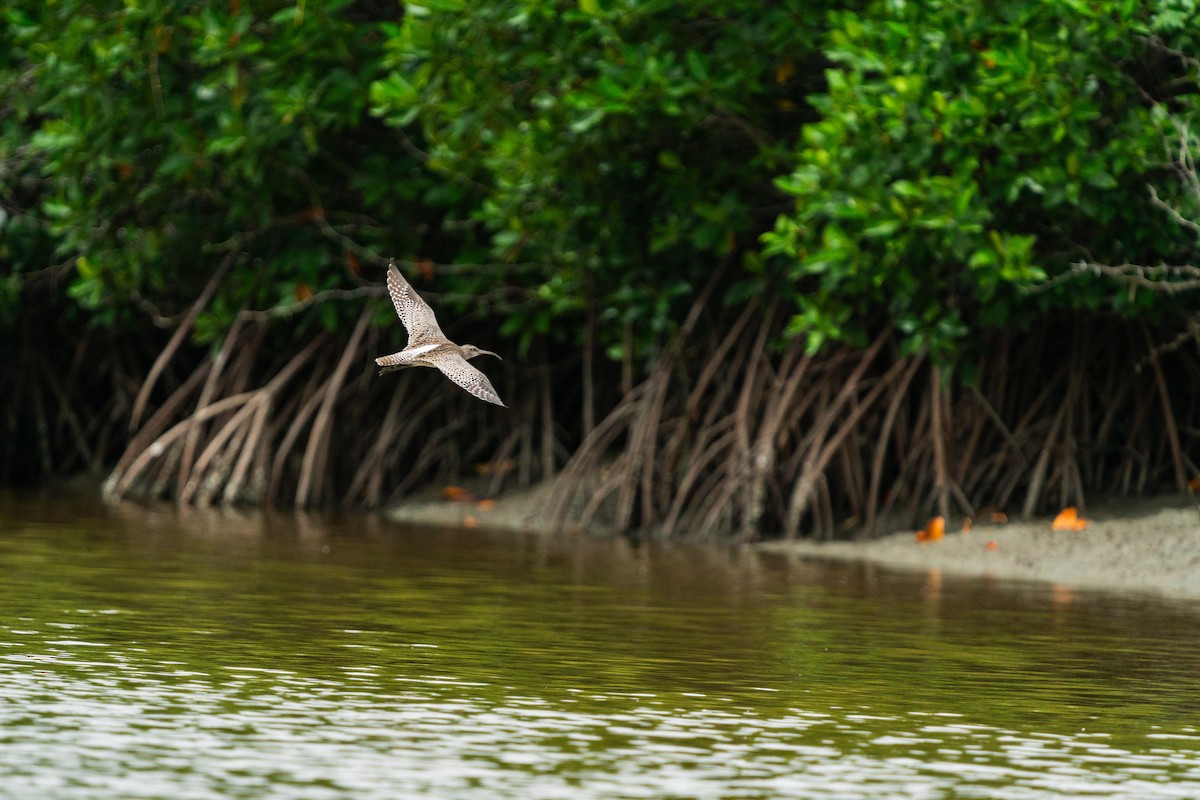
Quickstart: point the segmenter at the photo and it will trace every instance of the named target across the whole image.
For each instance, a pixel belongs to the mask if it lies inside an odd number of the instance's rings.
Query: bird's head
[[[502,360],[500,356],[493,352],[482,349],[470,344],[466,344],[461,347],[463,357],[468,360],[478,356],[484,355],[496,357],[498,360]]]

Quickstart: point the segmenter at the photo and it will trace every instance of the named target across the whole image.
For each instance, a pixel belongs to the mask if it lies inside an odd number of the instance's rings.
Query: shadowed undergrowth
[[[646,529],[662,535],[753,540],[770,535],[829,537],[842,530],[874,531],[882,516],[911,526],[933,514],[973,517],[988,509],[1028,515],[1068,505],[1085,506],[1088,494],[1133,494],[1183,487],[1196,471],[1200,405],[1187,387],[1200,378],[1200,362],[1190,350],[1155,351],[1149,332],[1139,324],[1102,320],[1047,323],[1021,335],[992,335],[974,367],[978,379],[970,386],[948,379],[922,356],[900,356],[892,331],[881,331],[865,349],[843,347],[818,356],[806,355],[801,339],[773,350],[783,322],[775,308],[750,306],[721,334],[685,335],[580,446],[558,480],[556,518],[564,522],[573,496],[588,493],[582,522]]]
[[[844,346],[811,356],[801,340],[781,337],[786,315],[769,301],[754,302],[734,315],[719,311],[704,297],[640,382],[621,391],[620,365],[540,345],[523,361],[510,352],[488,369],[510,410],[484,405],[426,369],[379,377],[371,359],[398,343],[372,326],[373,302],[348,337],[319,333],[298,344],[285,338],[284,322],[250,319],[235,324],[219,347],[206,352],[174,339],[83,335],[58,316],[29,314],[20,329],[23,339],[41,343],[2,371],[5,481],[19,481],[14,465],[33,462],[40,477],[110,469],[102,490],[109,499],[169,498],[179,503],[379,507],[424,488],[478,477],[489,495],[557,476],[552,515],[558,523],[611,527],[665,537],[750,540],[774,536],[831,536],[843,530],[876,530],[882,517],[913,525],[932,513],[972,517],[989,508],[1024,514],[1084,503],[1093,494],[1135,494],[1183,486],[1195,472],[1200,431],[1200,362],[1191,345],[1157,350],[1151,343],[1172,339],[1134,322],[1094,319],[1047,322],[1023,334],[993,334],[972,367],[977,377],[972,385],[948,378],[922,355],[900,355],[894,332],[882,329],[864,349]],[[469,341],[494,341],[494,335],[478,329],[449,335]]]

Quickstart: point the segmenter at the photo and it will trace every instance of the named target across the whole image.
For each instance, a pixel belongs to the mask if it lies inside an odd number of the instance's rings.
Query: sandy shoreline
[[[1200,600],[1200,511],[1185,498],[1168,497],[1144,501],[1125,502],[1084,512],[1089,525],[1082,531],[1052,531],[1050,518],[975,527],[969,534],[958,533],[953,522],[940,542],[918,543],[913,532],[896,533],[868,541],[772,541],[751,546],[757,549],[805,558],[869,562],[888,568],[923,571],[933,569],[960,576],[1050,582],[1077,588],[1146,593]],[[550,532],[544,510],[550,497],[550,487],[545,485],[503,496],[492,503],[431,499],[411,501],[389,510],[388,518],[408,524],[476,527],[487,530]]]
[[[1052,531],[1049,517],[974,529],[971,533],[947,532],[943,541],[918,543],[913,532],[898,533],[865,542],[770,542],[759,545],[760,549],[822,559],[865,561],[890,568],[910,570],[938,570],[963,577],[979,577],[1056,583],[1076,588],[1157,594],[1174,598],[1200,599],[1200,511],[1173,498],[1133,511],[1084,514],[1090,524],[1082,531]]]

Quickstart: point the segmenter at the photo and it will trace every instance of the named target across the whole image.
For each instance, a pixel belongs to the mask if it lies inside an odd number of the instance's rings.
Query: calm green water
[[[0,798],[904,798],[1200,798],[1200,606],[1039,588],[963,583],[709,549],[636,549],[620,542],[554,540],[396,527],[375,519],[107,508],[67,497],[0,495]]]

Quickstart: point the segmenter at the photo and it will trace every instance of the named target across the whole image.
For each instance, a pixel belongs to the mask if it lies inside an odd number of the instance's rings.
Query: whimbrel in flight
[[[416,292],[399,271],[393,258],[388,267],[387,284],[390,296],[399,317],[409,335],[408,345],[399,352],[377,358],[375,363],[384,368],[381,373],[416,366],[435,367],[456,384],[481,400],[505,407],[486,375],[468,363],[469,359],[482,355],[500,356],[469,344],[460,346],[450,341],[441,330],[432,309]]]

